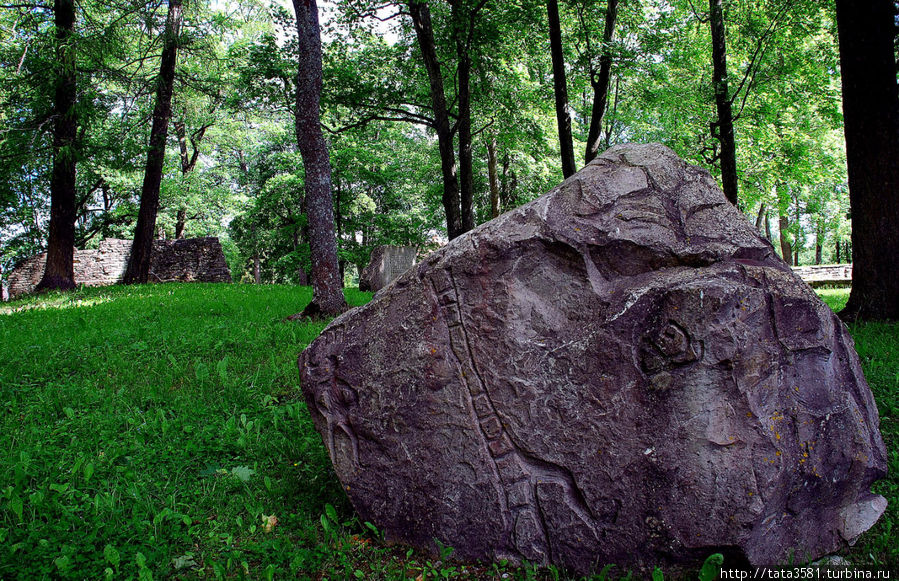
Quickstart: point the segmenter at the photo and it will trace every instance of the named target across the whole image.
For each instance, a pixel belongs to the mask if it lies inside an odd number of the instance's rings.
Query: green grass
[[[874,491],[886,497],[890,503],[886,512],[875,526],[861,538],[858,544],[846,555],[852,563],[899,570],[899,324],[879,323],[859,323],[849,325],[866,379],[874,394],[881,420],[881,431],[888,454],[888,477],[875,484]],[[850,289],[816,289],[819,296],[835,311],[842,309],[848,300]]]
[[[285,317],[300,311],[311,298],[309,287],[236,285],[172,284],[92,289],[20,300],[0,307],[0,579],[202,579],[209,578],[392,579],[417,578],[557,579],[558,571],[456,563],[383,545],[376,532],[355,520],[299,393],[296,355],[324,328],[324,323],[285,322]],[[896,420],[899,409],[899,344],[897,326],[868,324],[851,328],[867,375],[880,407],[882,429],[890,455],[891,477],[876,486],[892,503],[885,516],[848,555],[852,562],[895,566],[899,559],[896,525],[899,518],[899,467]],[[821,291],[830,305],[838,309],[848,290]],[[347,291],[349,303],[356,305],[371,299],[369,294]]]
[[[140,577],[219,577],[250,571],[250,577],[326,569],[331,556],[323,539],[319,517],[327,502],[348,510],[326,454],[298,394],[297,355],[325,325],[282,322],[311,300],[308,287],[229,285],[160,285],[96,289],[11,303],[0,310],[0,508],[0,579],[58,576],[83,579]],[[263,531],[264,517],[274,515],[279,523],[269,534]],[[371,295],[347,293],[350,304],[363,304]]]

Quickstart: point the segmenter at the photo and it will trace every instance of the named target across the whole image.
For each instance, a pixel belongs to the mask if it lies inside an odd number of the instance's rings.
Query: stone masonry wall
[[[149,278],[151,282],[181,281],[186,282],[231,282],[231,276],[218,238],[208,237],[191,239],[154,241]],[[97,250],[76,250],[73,261],[75,283],[87,286],[104,286],[121,282],[127,267],[132,240],[107,239],[101,242]],[[46,258],[46,252],[23,260],[9,275],[9,295],[11,299],[32,292],[42,277]]]
[[[792,267],[793,272],[800,276],[803,280],[813,288],[823,286],[839,286],[846,287],[851,286],[852,278],[852,264],[839,264],[837,265],[812,265],[796,267]]]
[[[376,247],[372,252],[369,265],[361,273],[359,286],[360,290],[376,292],[404,273],[416,263],[417,248],[409,246],[398,246],[384,245]]]

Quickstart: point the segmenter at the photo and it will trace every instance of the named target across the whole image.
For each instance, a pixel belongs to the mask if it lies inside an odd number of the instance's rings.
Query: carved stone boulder
[[[869,488],[887,470],[877,411],[846,328],[729,203],[706,171],[688,165],[661,145],[624,145],[609,150],[551,192],[450,242],[364,305],[336,318],[300,357],[303,392],[339,478],[361,518],[378,526],[390,540],[428,549],[437,540],[455,548],[457,557],[552,563],[584,574],[605,563],[638,568],[657,564],[691,562],[718,550],[758,566],[810,559],[837,551],[874,524],[887,504]]]

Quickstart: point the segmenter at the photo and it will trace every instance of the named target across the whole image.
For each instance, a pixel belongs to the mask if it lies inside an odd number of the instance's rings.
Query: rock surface
[[[382,245],[375,248],[370,255],[370,261],[360,274],[359,283],[359,290],[377,292],[399,277],[415,264],[417,252],[416,247],[406,246],[400,246]]]
[[[362,519],[375,523],[391,541],[432,548],[436,539],[455,548],[459,557],[552,563],[583,573],[605,563],[636,567],[701,559],[714,551],[726,551],[757,565],[774,565],[795,557],[813,559],[837,551],[874,524],[887,502],[869,491],[873,481],[885,475],[886,463],[876,407],[845,327],[728,202],[706,171],[687,165],[660,144],[615,146],[548,194],[449,243],[381,292],[373,301],[336,319],[300,357],[303,391],[339,478]]]

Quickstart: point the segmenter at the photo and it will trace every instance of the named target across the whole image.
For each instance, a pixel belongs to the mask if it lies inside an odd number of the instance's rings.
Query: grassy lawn
[[[376,532],[355,520],[299,393],[296,357],[325,325],[284,322],[285,317],[300,311],[312,296],[308,287],[236,285],[171,284],[136,287],[110,287],[21,300],[0,307],[0,579],[70,578],[74,579],[319,578],[403,579],[407,578],[556,579],[559,572],[500,566],[461,565],[383,545]],[[890,458],[891,477],[876,488],[892,502],[886,516],[847,555],[853,562],[895,567],[899,560],[896,524],[899,520],[899,462],[897,440],[899,408],[899,326],[868,324],[851,328],[866,374],[877,399]],[[847,290],[820,291],[834,309],[846,300]],[[369,300],[370,294],[347,291],[348,302],[357,305]]]

